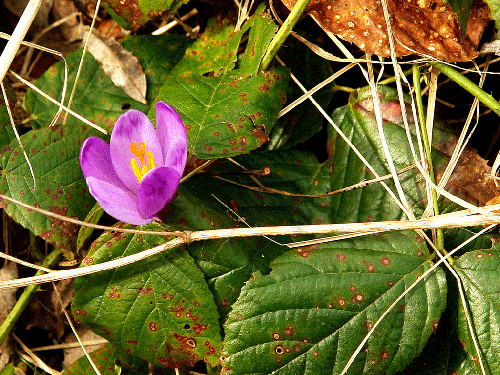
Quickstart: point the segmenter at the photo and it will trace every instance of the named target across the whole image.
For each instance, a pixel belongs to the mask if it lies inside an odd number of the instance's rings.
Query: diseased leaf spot
[[[285,335],[288,336],[292,336],[293,334],[293,328],[292,326],[288,326],[285,330]]]
[[[132,344],[137,344],[137,340],[127,340],[126,339],[127,343]]]
[[[353,292],[357,290],[357,287],[353,285],[352,285],[348,288]]]
[[[380,355],[381,355],[381,359],[383,360],[387,360],[385,359],[389,358],[389,353],[386,351],[382,351]]]
[[[277,341],[277,339],[278,341],[281,337],[280,333],[276,332],[272,334],[273,339]]]
[[[388,286],[392,287],[394,284],[394,282],[392,281],[387,281]]]
[[[107,328],[103,328],[103,331],[107,334],[108,334],[109,336],[110,332]]]
[[[383,257],[380,259],[380,263],[385,266],[387,266],[391,264],[391,260],[387,257]]]
[[[477,253],[475,256],[476,259],[482,259],[484,258],[484,254],[480,253]]]
[[[314,357],[318,357],[319,353],[316,351],[314,351],[313,354]]]
[[[157,331],[157,327],[155,322],[150,322],[149,325],[149,329],[152,331]]]
[[[302,348],[298,345],[295,345],[293,348],[293,349],[295,352],[299,352],[301,349]]]
[[[285,353],[284,347],[281,345],[277,345],[276,347],[275,345],[274,351],[277,355],[281,355]]]
[[[126,110],[130,109],[131,105],[130,103],[123,103],[121,107],[122,110]]]
[[[360,303],[364,302],[364,296],[361,294],[356,294],[352,299],[353,302],[356,303]]]
[[[346,305],[346,299],[342,298],[339,298],[337,301],[338,305],[342,307]]]
[[[154,289],[150,286],[151,287],[142,288],[142,287],[138,289],[138,293],[142,295],[148,295],[152,294],[153,290]]]
[[[183,328],[186,330],[188,330],[192,327],[190,325],[186,323]]]

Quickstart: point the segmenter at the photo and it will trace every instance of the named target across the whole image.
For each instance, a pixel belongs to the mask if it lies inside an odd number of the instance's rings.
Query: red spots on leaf
[[[356,303],[360,303],[364,302],[364,296],[361,294],[357,294],[352,298],[352,302]]]
[[[348,288],[353,292],[357,290],[357,287],[353,285],[352,285]]]
[[[208,145],[206,145],[205,144],[204,149],[209,152],[213,151],[213,147]]]
[[[172,336],[181,343],[180,351],[181,350],[185,350],[183,349],[192,348],[190,349],[197,347],[197,342],[194,338],[186,336],[182,336],[176,333],[173,333]]]
[[[385,359],[389,358],[389,354],[388,351],[382,351],[380,354],[382,360],[387,360]]]
[[[85,310],[76,309],[74,312],[75,315],[78,315],[87,316],[87,311]]]
[[[166,367],[174,368],[178,366],[177,363],[176,363],[173,361],[164,357],[158,357],[156,361]]]
[[[22,197],[25,193],[25,191],[24,190],[20,190],[19,193]]]
[[[238,320],[242,320],[243,318],[241,314],[237,314],[236,317]]]
[[[155,322],[150,322],[149,325],[149,329],[154,332],[155,331],[157,331],[157,326]]]
[[[235,140],[237,139],[232,139],[228,141],[231,145],[235,145],[237,141]]]
[[[193,326],[193,331],[195,334],[199,334],[207,329],[207,326],[205,325],[203,325],[196,323]]]
[[[492,257],[494,255],[490,252],[488,252],[487,255],[488,257]]]
[[[118,291],[117,287],[113,287],[111,292],[108,293],[108,297],[111,298],[120,298],[121,296],[121,295]]]
[[[241,137],[240,140],[240,144],[242,145],[246,145],[247,143],[247,139],[245,137]]]
[[[280,78],[277,74],[273,74],[273,78],[276,80],[279,80]]]
[[[150,285],[149,287],[143,288],[142,287],[138,289],[138,293],[142,295],[151,295],[153,291],[153,289]]]
[[[233,123],[231,123],[225,122],[226,126],[233,132],[237,132],[236,128],[235,128]]]
[[[423,257],[424,255],[425,254],[421,251],[417,251],[417,256],[419,257]]]
[[[263,132],[260,128],[255,128],[251,130],[251,135],[256,138],[258,139],[259,146],[260,145],[262,145],[268,142],[269,140],[269,138],[267,134]]]
[[[385,266],[387,266],[391,264],[391,260],[387,257],[383,257],[380,259],[380,263]]]
[[[314,245],[305,246],[298,248],[297,249],[297,253],[298,251],[299,255],[305,258],[309,257],[314,250],[318,249],[319,245],[317,244],[312,244]]]
[[[200,306],[200,302],[196,300],[192,303],[196,306]]]
[[[315,219],[315,224],[318,225],[322,224],[322,219],[318,218]]]
[[[346,259],[346,255],[342,253],[338,253],[336,256],[337,260],[340,261],[344,261]]]
[[[423,241],[423,240],[420,236],[416,236],[415,241],[418,243],[422,243]]]
[[[192,129],[192,125],[190,124],[186,124],[185,127],[186,131],[190,131]]]
[[[232,147],[231,150],[234,151],[239,151],[244,152],[245,150],[244,148],[240,147]]]
[[[389,280],[390,281],[387,281],[388,286],[392,287],[393,285],[394,287],[394,282]]]
[[[288,326],[285,330],[285,335],[288,336],[292,336],[294,331],[292,326]]]
[[[346,299],[342,298],[340,298],[337,300],[337,304],[342,307],[346,305]]]
[[[132,344],[137,344],[137,340],[127,340],[126,339],[127,343]]]
[[[126,348],[126,352],[129,354],[133,353],[131,352],[133,351],[129,348]]]
[[[216,137],[219,137],[220,136],[220,132],[216,131],[214,133],[213,131],[213,135]]]
[[[33,148],[30,150],[32,154],[35,154],[36,152],[36,148]]]
[[[107,328],[103,328],[103,330],[108,336],[110,333],[110,332]]]
[[[227,307],[229,304],[230,303],[226,300],[223,300],[221,303],[222,307]]]
[[[272,334],[273,339],[276,341],[280,339],[281,337],[280,333],[276,332]]]
[[[320,354],[316,351],[314,351],[313,354],[314,357],[318,357],[319,355]]]
[[[374,327],[374,324],[371,322],[367,321],[366,323],[366,327],[369,331],[370,330]]]
[[[476,259],[482,259],[484,258],[484,254],[480,253],[477,253],[475,256]]]

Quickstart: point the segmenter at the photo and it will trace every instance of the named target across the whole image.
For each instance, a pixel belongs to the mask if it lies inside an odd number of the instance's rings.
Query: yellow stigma
[[[146,151],[146,142],[141,142],[138,148],[137,142],[133,142],[130,147],[132,154],[138,158],[142,166],[139,166],[136,159],[132,158],[130,162],[134,175],[136,176],[139,182],[141,182],[144,176],[150,171],[156,167],[153,155],[150,151]]]

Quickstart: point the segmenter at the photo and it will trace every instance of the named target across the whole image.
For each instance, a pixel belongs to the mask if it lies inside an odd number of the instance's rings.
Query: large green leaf
[[[373,111],[373,103],[369,89],[364,88],[351,95],[349,104],[334,111],[332,117],[334,121],[380,176],[391,174],[383,150],[381,140]],[[361,222],[385,220],[398,220],[404,217],[403,212],[379,182],[360,189],[355,189],[335,195],[333,199],[334,222]],[[401,109],[395,89],[379,85],[379,92],[386,140],[397,171],[414,163],[401,116]],[[375,177],[341,137],[330,126],[329,149],[332,166],[332,190],[344,188]],[[413,169],[399,176],[407,200],[417,216],[422,212],[423,204],[427,202],[424,179]],[[436,127],[434,131],[432,157],[435,170],[440,171],[449,159],[443,151],[456,139],[451,133]],[[393,180],[384,181],[397,196]],[[447,201],[442,207],[442,212],[450,205]],[[414,136],[412,140],[417,151],[418,149]]]
[[[427,252],[424,244],[416,240],[413,233],[394,233],[382,236],[373,236],[332,244],[318,245],[284,254],[273,262],[273,271],[267,276],[256,274],[244,287],[225,324],[225,372],[232,374],[285,374],[290,375],[340,373],[355,350],[372,326],[386,309],[432,264],[425,256]],[[393,374],[404,367],[420,353],[445,307],[446,285],[444,273],[438,269],[421,282],[392,309],[383,320],[349,369],[348,374]]]
[[[109,77],[102,71],[100,63],[96,61],[90,53],[86,54],[71,108],[87,119],[104,128],[110,130],[120,115],[130,108],[147,111],[147,106],[130,98],[121,88],[116,87]],[[36,128],[45,127],[49,125],[57,111],[57,107],[49,101],[30,88],[26,94],[24,104],[26,111],[32,114],[32,126]],[[36,86],[54,99],[60,100],[64,82],[64,62],[60,61],[51,67],[35,82]],[[73,86],[81,56],[81,50],[77,50],[66,57],[69,73],[67,86],[69,91]],[[78,119],[72,118],[70,123],[80,123]],[[70,98],[68,93],[65,102]]]
[[[500,374],[500,348],[498,344],[498,338],[500,334],[500,286],[499,282],[500,262],[500,252],[497,244],[488,249],[471,251],[458,258],[452,265],[460,277],[464,287],[471,318],[473,322],[474,332],[477,338],[483,360],[485,361],[488,369],[492,374]],[[477,360],[478,354],[475,349],[465,319],[465,314],[460,308],[459,321],[459,334],[467,353]],[[476,362],[476,369],[480,369]]]
[[[111,344],[107,343],[98,349],[89,354],[93,362],[98,369],[101,375],[116,375],[118,368],[123,375],[147,375],[149,372],[149,368],[147,362],[143,360],[125,353],[120,349]],[[95,372],[86,356],[82,356],[82,357],[69,366],[62,374],[66,375],[85,374],[90,375],[94,375]]]
[[[17,140],[13,140],[10,145],[4,148],[0,162],[1,168],[0,189],[1,193],[27,204],[47,210],[54,213],[83,220],[94,204],[94,200],[90,195],[77,158],[83,141],[96,133],[90,126],[66,125],[30,131],[22,136],[21,140],[31,162],[36,180],[36,189],[34,189],[32,176],[29,167],[19,146]],[[66,222],[29,210],[4,200],[1,205],[13,219],[29,230],[63,249],[66,256],[70,256],[71,252],[75,248],[78,229],[77,225]]]
[[[157,98],[173,105],[183,118],[188,134],[188,152],[202,159],[227,157],[249,152],[266,142],[268,138],[266,133],[272,129],[280,109],[286,98],[286,89],[288,81],[288,71],[282,68],[257,73],[260,61],[266,46],[276,30],[276,26],[271,19],[262,14],[263,7],[243,25],[241,30],[234,32],[234,25],[232,20],[218,18],[210,20],[204,34],[187,49],[185,56],[168,75]],[[249,36],[245,51],[238,61],[238,47],[243,36],[248,30]],[[148,117],[154,118],[154,107]]]
[[[203,275],[185,250],[176,248],[133,264],[109,271],[97,273],[76,279],[74,286],[75,294],[72,307],[75,317],[100,335],[134,355],[145,359],[153,364],[175,367],[186,365],[192,366],[197,360],[204,360],[213,366],[218,362],[221,343],[220,329],[216,307]],[[125,256],[166,243],[165,237],[154,236],[112,233],[105,233],[94,244],[91,250],[83,262],[83,266],[95,264]],[[162,230],[161,226],[153,223],[142,228],[151,230]]]

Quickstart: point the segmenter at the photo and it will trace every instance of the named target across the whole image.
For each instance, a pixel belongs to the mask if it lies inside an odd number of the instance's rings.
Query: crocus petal
[[[164,165],[173,168],[182,176],[186,162],[187,156],[187,134],[182,120],[178,113],[169,105],[164,102],[160,101],[156,103],[156,128],[159,140],[162,147],[164,159]]]
[[[137,197],[137,209],[142,218],[151,218],[157,214],[168,202],[172,200],[179,184],[181,176],[176,170],[168,167],[162,167],[155,169],[146,175],[142,181],[138,190]]]
[[[138,225],[150,223],[154,219],[141,217],[137,209],[136,198],[128,189],[123,189],[107,182],[90,176],[86,181],[89,187],[90,192],[106,213],[117,219],[129,224]]]
[[[124,189],[126,188],[116,173],[111,160],[110,151],[110,146],[102,139],[95,137],[90,137],[84,141],[81,149],[79,158],[83,174],[85,178],[92,177]]]
[[[156,167],[163,167],[163,154],[154,127],[145,114],[136,110],[130,110],[119,117],[112,132],[110,143],[110,148],[111,158],[116,172],[125,185],[135,194],[139,186],[139,181],[134,173],[130,164],[131,160],[135,158],[140,168],[142,166],[140,161],[131,151],[131,145],[135,142],[139,147],[142,142],[146,142],[146,150],[151,152],[155,161]]]

